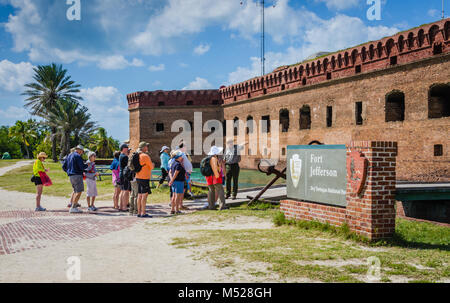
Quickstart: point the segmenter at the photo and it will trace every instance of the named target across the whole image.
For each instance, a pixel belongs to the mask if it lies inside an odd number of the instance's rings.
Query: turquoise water
[[[274,176],[273,175],[269,176],[258,171],[254,170],[241,169],[239,179],[239,188],[244,188],[259,187],[264,186],[272,180]],[[206,184],[205,178],[200,172],[200,168],[195,168],[191,176],[191,177],[194,182],[199,183]],[[155,168],[152,172],[152,178],[156,178],[161,175],[161,171],[159,168]],[[285,182],[285,180],[280,180],[275,184],[281,184]]]

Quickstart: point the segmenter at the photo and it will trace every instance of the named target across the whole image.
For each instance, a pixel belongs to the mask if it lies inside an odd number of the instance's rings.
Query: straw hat
[[[44,152],[40,152],[42,153],[39,153],[37,157],[38,159],[45,158],[45,159],[48,158],[47,154]]]

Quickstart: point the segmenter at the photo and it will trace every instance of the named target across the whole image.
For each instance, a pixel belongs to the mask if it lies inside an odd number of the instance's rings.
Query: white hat
[[[210,156],[214,156],[219,154],[222,153],[223,149],[222,147],[213,146],[212,148],[211,146],[211,149],[208,155]]]
[[[166,149],[170,150],[171,149],[167,146],[163,146],[160,152],[161,153],[165,151]]]

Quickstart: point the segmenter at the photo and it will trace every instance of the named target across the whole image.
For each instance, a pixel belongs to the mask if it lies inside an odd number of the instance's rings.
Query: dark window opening
[[[236,116],[233,121],[234,136],[238,136],[239,134],[239,124],[238,122],[239,120]]]
[[[288,132],[289,130],[289,110],[285,109],[281,109],[279,114],[279,118],[282,131],[283,132]]]
[[[355,73],[357,74],[361,73],[361,69],[362,71],[361,66],[362,65],[357,65],[355,68]]]
[[[326,119],[327,128],[328,127],[332,127],[333,108],[331,107],[333,106],[327,106]]]
[[[307,129],[311,129],[311,114],[310,107],[306,105],[300,109],[300,130]]]
[[[404,121],[405,115],[405,96],[403,92],[397,91],[395,91],[387,95],[386,99],[385,112],[385,121],[387,122]]]
[[[234,101],[237,101],[237,97],[235,95],[234,97]]]
[[[270,116],[262,116],[262,132],[265,133],[269,133],[270,131]]]
[[[156,132],[163,132],[164,130],[164,124],[162,123],[156,123]]]
[[[442,49],[442,44],[438,43],[436,44],[434,44],[433,49],[433,55],[435,55],[442,54],[443,50]]]
[[[394,56],[390,57],[390,65],[397,65],[398,60],[397,56]]]
[[[158,106],[165,106],[165,103],[163,102],[158,102]]]
[[[265,88],[264,87],[263,92],[264,95],[267,94],[267,89]]]
[[[214,105],[219,105],[219,100],[213,100],[212,103]]]
[[[302,85],[306,85],[307,81],[306,78],[303,78],[302,83]]]
[[[283,84],[282,83],[281,88],[282,91],[285,90],[285,85]]]
[[[227,125],[226,120],[222,122],[223,126],[223,133],[225,137],[227,133]]]
[[[450,84],[438,84],[440,85],[435,85],[430,88],[429,94],[428,111],[428,115],[430,119],[446,117],[450,116]]]
[[[441,144],[436,144],[438,145],[434,145],[434,156],[437,157],[442,157],[443,155],[443,145]]]
[[[252,116],[251,116],[247,117],[246,133],[248,134],[252,134],[254,131],[254,120]]]
[[[248,99],[252,98],[251,97],[251,93],[248,93],[247,96]]]
[[[187,101],[186,105],[189,106],[195,105],[194,104],[194,102],[192,101]]]
[[[355,115],[356,125],[363,125],[362,110],[362,102],[356,102],[355,105]]]
[[[281,156],[285,156],[286,154],[286,148],[282,148],[281,154],[283,155]]]
[[[327,80],[328,80],[332,79],[332,75],[331,72],[328,72],[327,75]]]

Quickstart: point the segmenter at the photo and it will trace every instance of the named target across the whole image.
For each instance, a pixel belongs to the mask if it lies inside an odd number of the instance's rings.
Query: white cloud
[[[152,86],[157,87],[161,86],[162,84],[162,82],[158,80],[154,81],[152,84]]]
[[[0,63],[0,88],[10,92],[23,90],[24,85],[32,81],[32,77],[34,72],[32,63],[27,62],[23,62],[15,64],[7,60],[2,60]]]
[[[83,98],[85,102],[90,103],[117,103],[121,101],[121,95],[117,88],[110,86],[107,87],[101,86],[97,87],[84,89],[80,89],[80,94]]]
[[[183,68],[187,68],[189,65],[185,63],[180,63],[179,66]]]
[[[0,109],[0,116],[6,119],[15,119],[19,120],[28,118],[29,117],[29,113],[22,107],[9,106],[6,110]]]
[[[317,2],[321,2],[325,3],[329,10],[343,10],[351,8],[357,6],[360,0],[314,0]]]
[[[203,44],[203,43],[199,45],[194,49],[194,54],[198,55],[202,55],[206,53],[210,50],[211,46],[208,44]]]
[[[339,15],[329,20],[322,20],[313,25],[303,34],[303,43],[301,47],[289,47],[285,52],[270,52],[266,53],[266,73],[270,72],[274,69],[280,66],[294,64],[303,60],[312,54],[322,51],[326,51],[331,52],[350,47],[366,42],[395,34],[400,30],[396,27],[374,26],[366,26],[361,19],[344,15]],[[240,66],[228,75],[228,80],[227,84],[237,83],[260,75],[260,58],[251,56],[249,66],[245,67]]]
[[[144,65],[143,61],[136,58],[135,58],[131,61],[129,61],[122,56],[120,55],[114,55],[116,56],[111,56],[104,58],[99,59],[99,61],[98,65],[101,69],[110,70],[124,69],[131,66],[134,67],[140,67]]]
[[[183,90],[193,90],[208,89],[212,89],[213,87],[214,86],[205,79],[204,78],[196,77],[196,79],[188,84],[187,86],[182,89]]]
[[[441,12],[439,10],[435,9],[429,9],[427,13],[428,15],[429,16],[433,18],[436,18],[441,16]]]
[[[158,65],[151,65],[149,68],[149,70],[153,72],[163,71],[165,70],[165,66],[164,64],[160,64]]]

